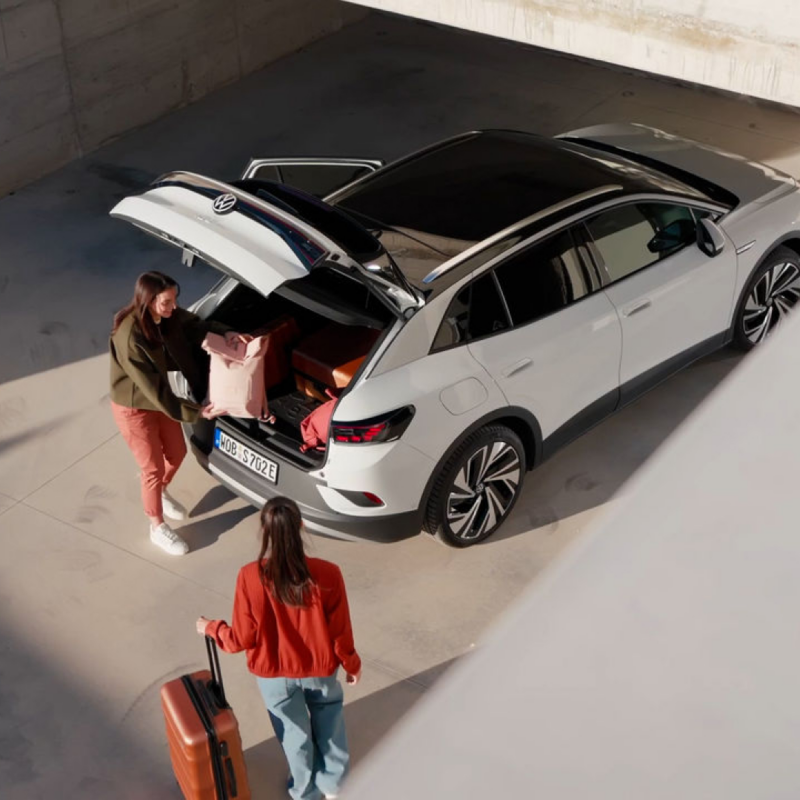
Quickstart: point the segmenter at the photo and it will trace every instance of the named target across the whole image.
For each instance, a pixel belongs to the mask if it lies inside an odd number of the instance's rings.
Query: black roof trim
[[[574,143],[611,154],[664,174],[685,184],[689,187],[704,194],[708,199],[732,209],[739,205],[740,200],[736,195],[723,187],[686,170],[665,163],[651,157],[602,142],[578,137],[565,137],[561,140]]]

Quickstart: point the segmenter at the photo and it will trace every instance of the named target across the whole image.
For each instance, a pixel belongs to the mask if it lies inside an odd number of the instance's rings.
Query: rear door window
[[[495,271],[511,316],[512,323],[516,327],[556,312],[590,293],[596,282],[592,280],[591,267],[579,253],[571,234],[567,231],[524,250],[497,267]]]

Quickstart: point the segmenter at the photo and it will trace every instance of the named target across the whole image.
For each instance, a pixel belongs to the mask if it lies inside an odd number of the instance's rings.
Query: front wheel
[[[525,468],[525,451],[519,436],[512,430],[502,425],[490,425],[475,432],[462,443],[448,460],[436,481],[428,504],[424,525],[425,530],[448,545],[459,547],[467,547],[487,539],[505,520],[519,497]]]
[[[743,350],[750,350],[771,335],[795,306],[800,298],[800,257],[791,249],[784,247],[777,247],[756,270],[748,283],[739,306],[734,323],[733,339],[736,346]]]

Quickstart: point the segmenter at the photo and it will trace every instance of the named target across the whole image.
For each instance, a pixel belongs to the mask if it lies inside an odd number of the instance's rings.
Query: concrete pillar
[[[795,0],[351,0],[363,5],[531,44],[580,56],[800,107],[800,4]]]

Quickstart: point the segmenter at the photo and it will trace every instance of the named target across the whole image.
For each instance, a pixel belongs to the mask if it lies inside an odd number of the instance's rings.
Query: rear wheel
[[[734,342],[741,350],[749,350],[761,343],[773,333],[800,299],[800,257],[791,249],[784,247],[777,247],[756,270],[748,283],[739,306],[734,324]]]
[[[471,434],[456,450],[448,460],[437,479],[428,503],[424,525],[425,530],[447,544],[456,547],[467,547],[486,539],[502,524],[518,499],[526,466],[524,447],[517,433],[502,425],[490,425]]]

